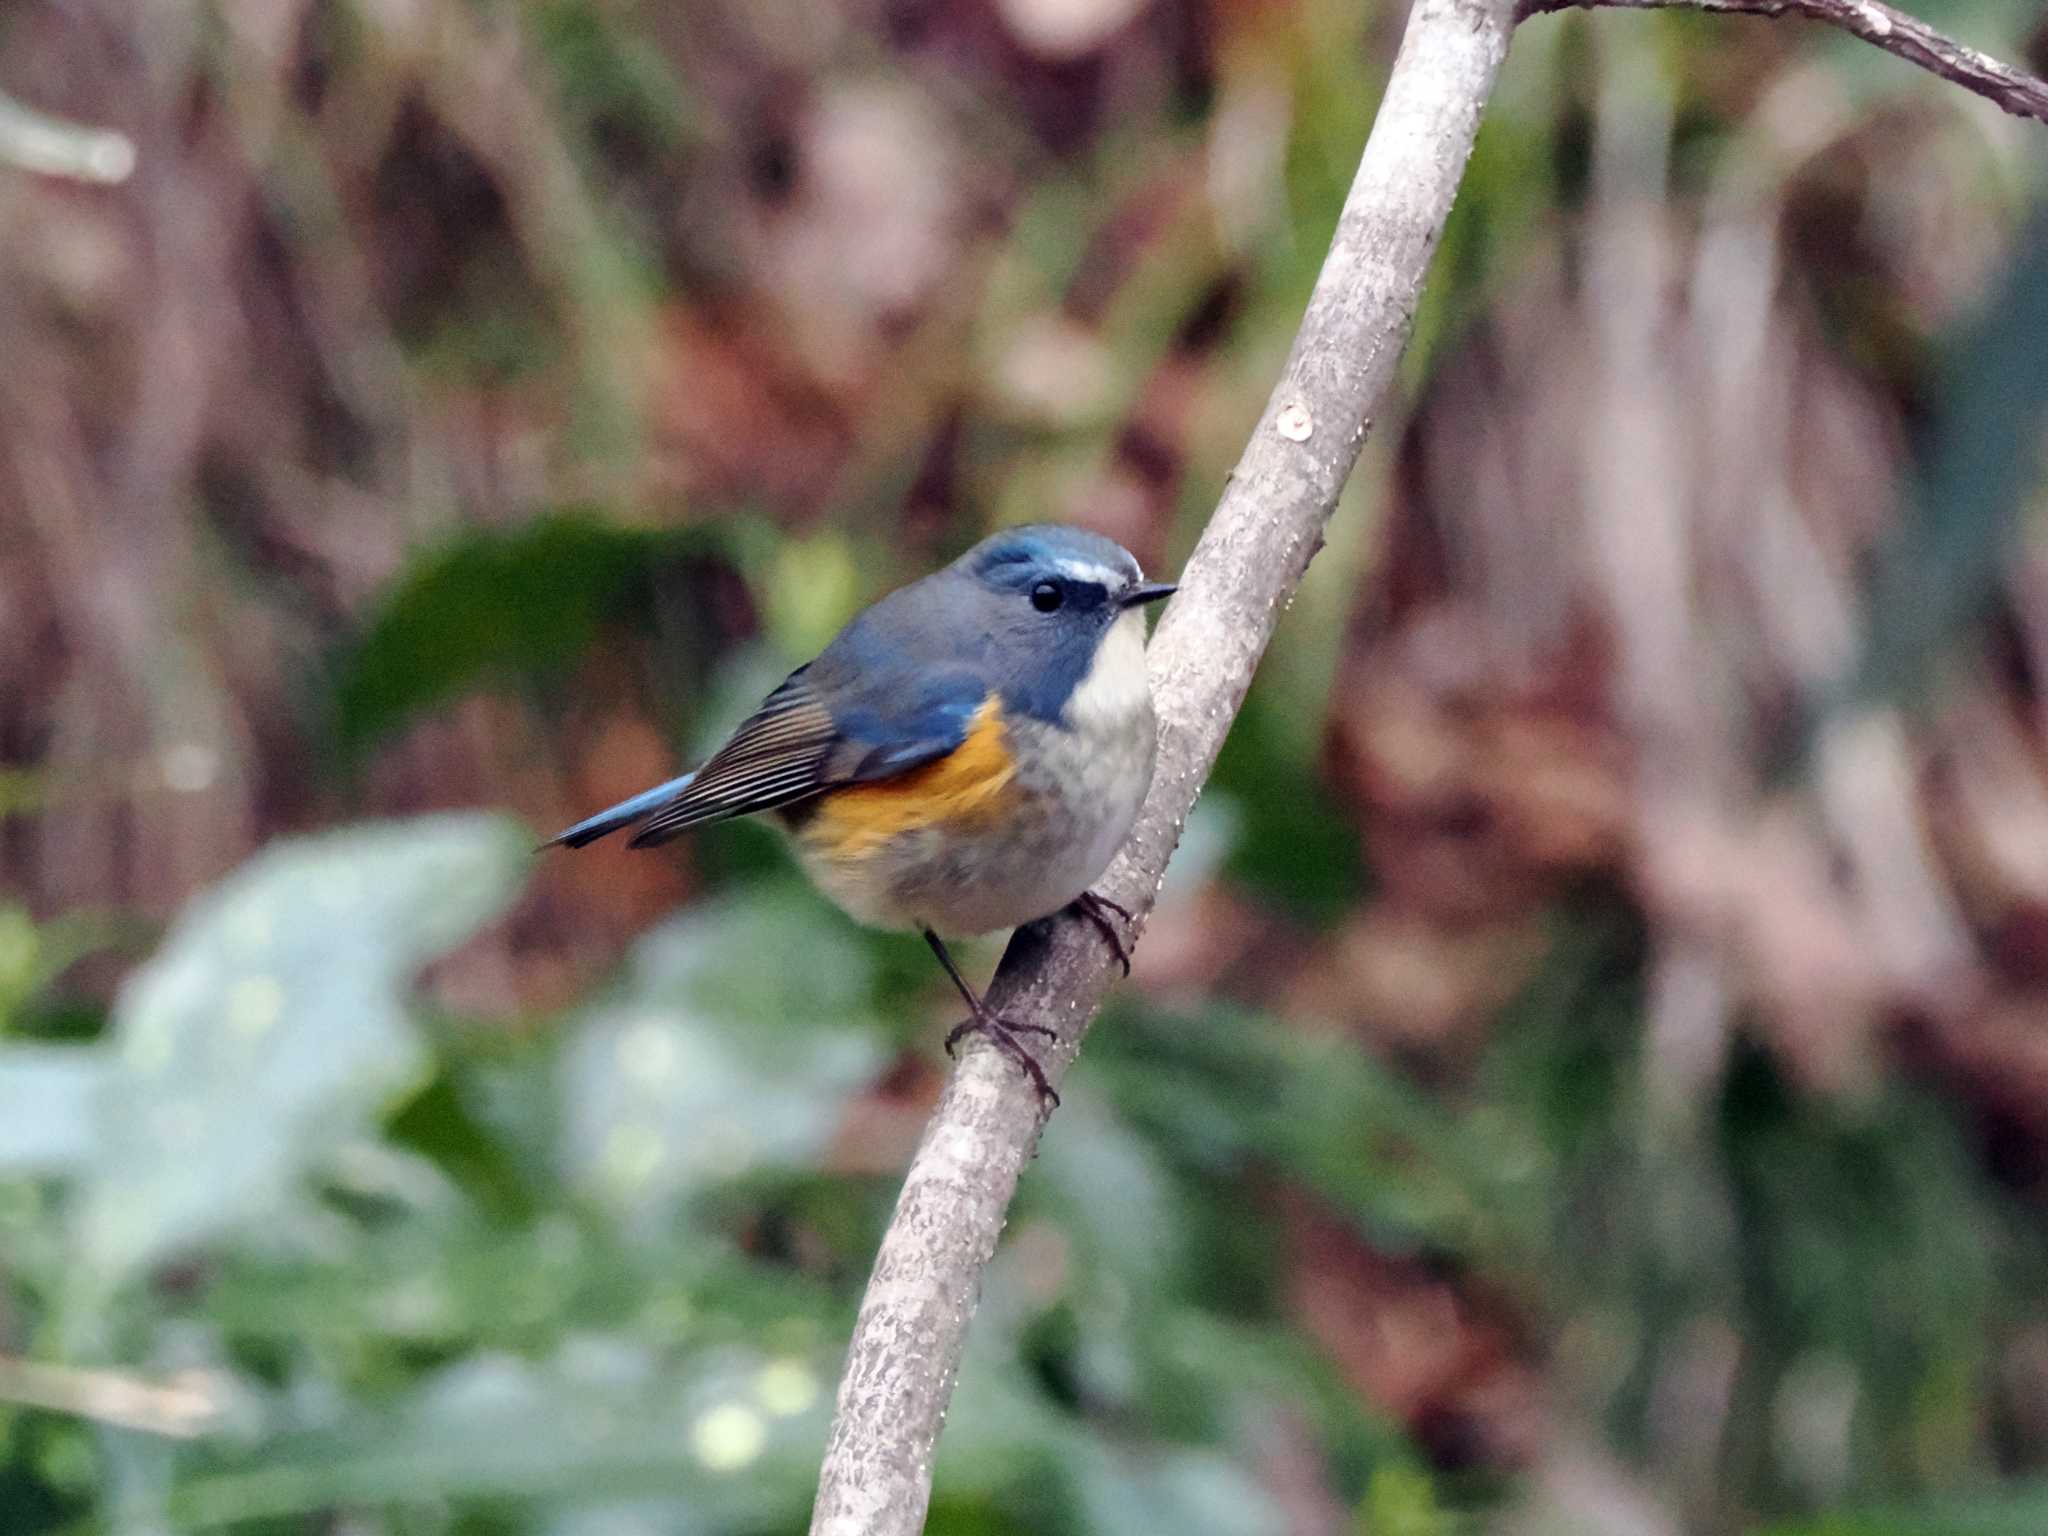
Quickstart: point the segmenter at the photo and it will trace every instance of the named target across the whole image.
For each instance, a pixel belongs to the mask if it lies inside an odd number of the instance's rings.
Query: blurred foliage
[[[880,0],[136,7],[91,0],[0,13],[0,97],[135,144],[134,176],[93,190],[0,168],[0,1118],[0,1531],[16,1536],[217,1530],[356,1536],[759,1536],[803,1528],[843,1340],[939,1072],[952,999],[916,939],[857,931],[806,889],[764,828],[722,827],[659,855],[532,853],[543,832],[677,771],[865,602],[1010,519],[1086,520],[1169,573],[1192,546],[1289,342],[1368,130],[1400,10],[1338,1]],[[2003,1536],[2048,1530],[2048,747],[2039,516],[2048,271],[2035,215],[2042,142],[1896,60],[1819,29],[1615,14],[1530,22],[1484,126],[1405,360],[1399,417],[1382,423],[1196,811],[1139,954],[1022,1183],[934,1468],[936,1536],[1537,1536]],[[1927,0],[1925,16],[2004,57],[2045,46],[2038,6]]]
[[[589,515],[539,519],[511,533],[468,536],[415,564],[337,664],[331,684],[337,739],[344,752],[358,754],[423,711],[490,684],[547,675],[587,651],[606,624],[649,624],[653,610],[645,587],[680,541],[647,531],[615,528]]]
[[[643,938],[617,987],[561,1030],[514,1048],[426,1028],[407,999],[411,971],[458,942],[518,889],[522,839],[494,819],[472,817],[359,828],[280,845],[198,904],[121,995],[105,1046],[12,1045],[0,1054],[0,1095],[35,1111],[8,1119],[10,1303],[63,1360],[147,1360],[200,1399],[197,1442],[109,1429],[143,1485],[126,1515],[186,1529],[285,1521],[338,1506],[388,1506],[399,1529],[436,1500],[531,1510],[546,1531],[779,1529],[800,1519],[814,1475],[834,1356],[891,1194],[887,1177],[833,1170],[832,1133],[879,1065],[869,941],[809,901],[737,897],[688,912]],[[1277,1530],[1236,1439],[1258,1400],[1316,1404],[1317,1427],[1369,1471],[1400,1451],[1277,1325],[1199,1301],[1208,1280],[1180,1254],[1204,1224],[1194,1195],[1084,1082],[1018,1210],[1020,1230],[1050,1223],[1073,1243],[1066,1299],[1048,1314],[1014,1259],[999,1264],[941,1479],[941,1504],[994,1500],[1033,1528]],[[60,1512],[99,1481],[92,1432],[10,1414],[10,1486],[48,1485]],[[1087,1425],[1105,1411],[1131,1424],[1115,1450]]]
[[[1888,622],[1874,629],[1854,683],[1858,695],[1912,693],[1924,688],[1929,671],[1965,624],[1980,620],[1992,605],[2030,498],[2041,479],[2042,422],[2048,419],[2048,359],[2032,339],[2048,332],[2048,220],[2038,216],[2018,244],[2021,255],[1996,298],[1946,360],[1923,491],[1876,575],[1873,602],[1889,615]]]

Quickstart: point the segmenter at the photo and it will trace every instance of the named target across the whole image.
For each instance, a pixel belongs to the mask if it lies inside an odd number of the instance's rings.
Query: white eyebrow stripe
[[[1127,579],[1126,574],[1097,563],[1072,559],[1058,561],[1055,567],[1062,575],[1075,580],[1095,583],[1108,588],[1121,586]]]

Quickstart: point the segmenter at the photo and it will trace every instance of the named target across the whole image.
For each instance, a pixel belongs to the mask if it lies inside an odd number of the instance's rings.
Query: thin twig
[[[122,182],[132,173],[137,158],[134,142],[122,133],[75,124],[39,112],[0,92],[0,161],[37,173],[106,186]]]
[[[1915,17],[1877,0],[1521,0],[1517,18],[1572,9],[1689,9],[1711,13],[1776,17],[1794,15],[1840,27],[1880,48],[1987,99],[2013,115],[2048,123],[2048,83],[1950,38]]]
[[[36,1408],[176,1438],[193,1438],[219,1423],[226,1405],[219,1384],[207,1372],[187,1371],[164,1382],[154,1382],[123,1372],[65,1366],[0,1356],[0,1403]]]
[[[1378,116],[1286,369],[1154,636],[1149,664],[1162,735],[1156,778],[1131,840],[1099,888],[1145,921],[1167,862],[1284,606],[1303,576],[1397,366],[1426,273],[1508,44],[1515,0],[1416,0]],[[1038,1094],[1021,1072],[993,1050],[967,1050],[926,1129],[876,1260],[848,1353],[811,1523],[812,1536],[916,1536],[929,1502],[932,1454],[953,1386],[978,1285],[1043,1120]],[[1091,923],[1062,918],[1018,931],[991,986],[990,1001],[1004,1016],[1060,1024],[1062,1035],[1042,1056],[1055,1084],[1071,1062],[1112,974],[1111,952]]]

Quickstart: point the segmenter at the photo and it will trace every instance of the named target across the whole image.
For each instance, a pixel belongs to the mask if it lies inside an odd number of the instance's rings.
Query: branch
[[[74,1415],[112,1425],[177,1438],[190,1438],[216,1426],[225,1414],[224,1394],[208,1373],[186,1370],[162,1384],[112,1370],[82,1369],[0,1355],[0,1402]]]
[[[1572,9],[1690,9],[1713,13],[1777,17],[1790,14],[1841,27],[1880,48],[1987,99],[2013,115],[2048,123],[2048,83],[1950,38],[1912,16],[1878,0],[1521,0],[1517,21],[1532,15]]]
[[[1508,44],[1515,0],[1416,0],[1372,133],[1284,372],[1159,625],[1148,658],[1161,732],[1157,773],[1132,837],[1099,888],[1145,922],[1167,863],[1280,615],[1316,550],[1406,341],[1416,303]],[[1018,1179],[1043,1123],[1038,1095],[1019,1071],[991,1049],[970,1045],[934,1111],[885,1234],[850,1343],[811,1523],[812,1536],[916,1536],[929,1503],[931,1458],[963,1350],[969,1316]],[[1059,1023],[1063,1034],[1041,1054],[1055,1084],[1072,1061],[1110,979],[1109,951],[1092,925],[1062,916],[1018,931],[990,989],[990,1003],[1008,1017]]]
[[[121,133],[76,125],[39,112],[0,92],[0,160],[33,172],[90,183],[110,185],[124,181],[134,169],[136,154],[134,142]]]

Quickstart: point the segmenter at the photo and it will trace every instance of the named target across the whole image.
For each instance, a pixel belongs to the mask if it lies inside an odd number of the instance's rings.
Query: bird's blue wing
[[[632,847],[656,846],[697,825],[785,805],[816,792],[841,737],[831,712],[801,669],[777,688],[692,777],[680,795],[649,818],[631,840]]]
[[[960,745],[987,692],[978,680],[959,670],[928,673],[897,690],[871,684],[856,691],[834,689],[842,697],[829,704],[807,667],[790,676],[698,770],[616,805],[559,834],[552,841],[576,848],[636,822],[644,823],[630,841],[633,847],[657,846],[698,825],[793,804],[832,787],[891,778],[943,757]]]

